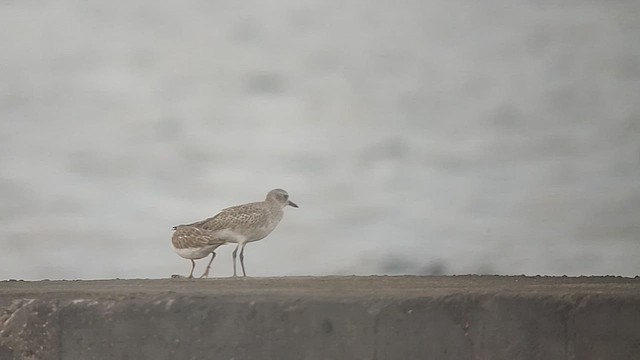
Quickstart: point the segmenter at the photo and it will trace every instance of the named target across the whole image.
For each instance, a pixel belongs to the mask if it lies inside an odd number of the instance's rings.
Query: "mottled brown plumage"
[[[193,226],[185,225],[181,225],[173,228],[176,230],[172,237],[172,244],[176,249],[195,248],[203,248],[209,246],[219,246],[224,244],[224,242],[215,238],[211,231]]]
[[[282,219],[284,213],[283,208],[288,205],[298,207],[295,203],[289,201],[287,192],[280,189],[275,189],[270,191],[264,201],[245,204],[224,209],[218,214],[210,218],[187,225],[179,225],[175,227],[176,233],[180,231],[185,231],[182,240],[178,245],[181,246],[183,242],[186,247],[192,249],[198,246],[205,246],[209,240],[215,243],[234,243],[238,244],[233,252],[234,277],[236,273],[236,256],[238,248],[241,248],[240,259],[244,277],[246,275],[243,251],[246,243],[261,240],[271,233]],[[173,247],[178,251],[177,245]],[[188,234],[185,229],[190,229]]]

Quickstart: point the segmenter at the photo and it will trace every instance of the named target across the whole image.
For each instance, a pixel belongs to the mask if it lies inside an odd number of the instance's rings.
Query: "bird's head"
[[[298,208],[298,205],[293,202],[289,200],[289,195],[285,190],[279,189],[276,189],[272,190],[267,194],[266,201],[273,202],[280,204],[283,208],[288,205],[293,207]]]

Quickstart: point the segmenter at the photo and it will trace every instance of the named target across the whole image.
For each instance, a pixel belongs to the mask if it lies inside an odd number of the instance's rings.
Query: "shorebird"
[[[188,225],[182,225],[206,231],[217,240],[226,244],[231,243],[238,244],[232,253],[233,261],[233,277],[237,276],[236,264],[237,252],[240,248],[240,262],[243,274],[246,278],[246,272],[244,262],[244,248],[247,243],[261,240],[271,233],[284,216],[283,208],[287,206],[298,207],[294,202],[290,201],[288,193],[280,188],[269,191],[264,201],[244,204],[226,208],[213,217]]]
[[[210,231],[193,226],[185,225],[179,225],[172,227],[175,231],[172,237],[172,245],[175,251],[178,255],[191,261],[192,265],[191,271],[188,278],[193,278],[193,274],[195,266],[195,260],[203,258],[211,254],[211,258],[204,273],[199,278],[204,278],[208,277],[209,271],[212,263],[216,255],[215,249],[225,243],[216,238]],[[177,278],[182,276],[173,276]]]

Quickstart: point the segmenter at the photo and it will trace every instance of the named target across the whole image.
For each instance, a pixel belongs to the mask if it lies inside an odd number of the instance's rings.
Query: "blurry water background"
[[[634,1],[314,1],[103,1],[0,1],[0,279],[145,278],[188,273],[190,265],[170,248],[171,226],[210,217],[226,206],[262,200],[268,190],[281,186],[301,208],[287,208],[283,222],[267,239],[246,246],[247,273],[256,276],[355,274],[608,274],[634,276],[640,272],[640,2]],[[213,268],[214,276],[230,276],[232,245],[220,248]]]

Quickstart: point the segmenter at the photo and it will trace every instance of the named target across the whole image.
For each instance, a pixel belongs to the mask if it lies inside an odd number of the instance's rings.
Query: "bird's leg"
[[[210,260],[209,263],[208,263],[205,271],[200,278],[207,278],[211,267],[211,265],[216,255],[216,253],[214,252],[212,252],[212,255]]]
[[[191,271],[188,277],[189,279],[193,278],[193,272],[195,268],[195,264],[196,265],[194,260],[192,259],[190,259],[192,263],[192,266]]]
[[[240,261],[243,273],[243,277],[246,277],[246,273],[244,263],[244,257],[243,253],[244,251],[245,243],[243,243],[241,247],[240,256],[239,254],[240,260]]]
[[[236,267],[236,258],[238,247],[240,246],[239,242],[238,244],[232,253],[233,261],[233,277],[235,277],[237,276]]]

